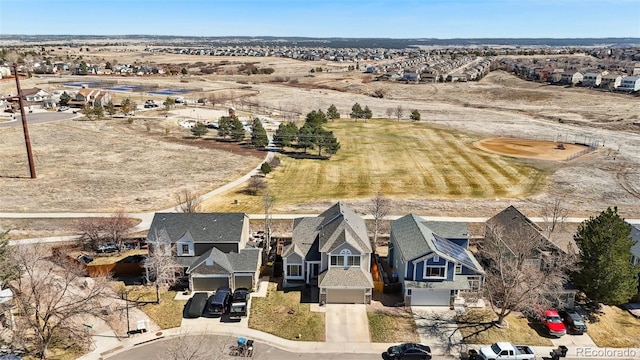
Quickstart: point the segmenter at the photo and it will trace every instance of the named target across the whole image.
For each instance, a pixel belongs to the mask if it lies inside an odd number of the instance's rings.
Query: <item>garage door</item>
[[[450,290],[417,289],[411,289],[411,300],[410,302],[411,306],[450,306]]]
[[[229,287],[229,281],[228,277],[192,277],[193,285],[193,291],[214,291],[220,287]]]
[[[253,286],[252,276],[236,276],[235,279],[235,288],[246,288],[250,290],[254,287]]]
[[[365,301],[365,289],[326,289],[326,303],[336,303],[351,304],[349,303],[363,304]]]

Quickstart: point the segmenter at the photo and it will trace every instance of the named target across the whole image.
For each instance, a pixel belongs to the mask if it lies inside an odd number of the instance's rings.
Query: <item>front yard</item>
[[[299,340],[298,336],[305,341],[325,341],[325,322],[324,313],[310,312],[308,288],[301,288],[278,290],[276,283],[270,283],[266,297],[258,297],[252,298],[249,320],[249,327],[258,330],[266,332],[288,340]]]
[[[635,318],[625,310],[612,306],[603,306],[602,313],[598,316],[597,321],[587,322],[588,332],[594,342],[600,347],[636,347],[640,346],[640,319]]]
[[[370,337],[372,342],[396,343],[413,342],[420,342],[419,336],[416,330],[416,323],[410,311],[405,311],[404,308],[393,308],[389,309],[380,309],[367,311]]]
[[[532,346],[553,346],[551,340],[540,335],[535,328],[535,324],[530,324],[527,318],[512,314],[508,316],[505,321],[509,324],[504,328],[499,328],[493,325],[492,319],[495,319],[495,314],[489,310],[470,310],[464,315],[460,316],[456,319],[458,324],[459,330],[465,342],[471,344],[490,344],[495,342],[504,341],[511,342],[515,344],[526,344]]]
[[[162,329],[167,329],[177,327],[181,325],[183,311],[186,301],[174,300],[177,291],[170,291],[166,289],[160,289],[160,294],[161,302],[157,305],[155,287],[151,286],[125,286],[121,285],[121,289],[116,290],[120,295],[124,289],[128,290],[129,307],[137,307],[141,310],[154,322]]]

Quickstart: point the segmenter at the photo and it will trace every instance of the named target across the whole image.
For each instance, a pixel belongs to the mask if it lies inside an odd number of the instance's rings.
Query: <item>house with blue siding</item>
[[[436,222],[429,222],[413,214],[409,214],[391,222],[388,262],[401,283],[406,305],[417,306],[450,306],[455,298],[463,291],[479,291],[482,285],[484,277],[484,270],[468,248],[469,242],[469,232],[466,223]]]

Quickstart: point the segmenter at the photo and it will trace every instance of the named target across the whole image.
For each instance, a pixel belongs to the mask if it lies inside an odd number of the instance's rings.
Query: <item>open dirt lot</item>
[[[226,73],[218,75],[150,78],[126,77],[111,78],[123,84],[155,84],[161,87],[194,88],[185,98],[195,99],[213,94],[235,97],[224,105],[234,106],[246,114],[260,113],[277,117],[287,112],[305,113],[335,104],[346,122],[352,105],[356,102],[371,109],[375,118],[386,118],[386,109],[402,106],[407,114],[414,108],[421,112],[422,120],[440,127],[462,130],[479,138],[504,136],[531,139],[590,137],[599,141],[600,147],[597,151],[567,162],[527,160],[527,164],[551,175],[536,194],[512,198],[456,199],[418,196],[393,200],[393,213],[413,212],[422,215],[489,216],[512,203],[534,217],[545,202],[561,196],[573,216],[591,216],[609,206],[617,206],[624,217],[640,217],[640,128],[636,124],[640,118],[638,97],[579,88],[566,88],[526,82],[500,71],[493,72],[479,82],[435,84],[402,84],[371,81],[371,75],[346,71],[347,64],[298,61],[274,58],[227,58],[103,52],[87,54],[103,61],[116,60],[121,63],[137,61],[166,62],[187,65],[200,61],[210,63],[227,60]],[[189,133],[176,124],[188,114],[165,116],[159,112],[145,121],[138,114],[133,125],[123,120],[88,122],[70,120],[37,125],[30,128],[39,178],[29,180],[20,127],[0,129],[3,153],[0,159],[0,211],[139,211],[163,209],[174,205],[175,192],[187,188],[205,192],[247,171],[260,163],[263,153],[246,154],[246,150],[212,149],[215,140],[188,140]],[[324,210],[328,203],[341,199],[315,199],[305,204],[277,204],[277,210],[284,212],[315,212]],[[236,75],[233,69],[245,62],[276,69],[273,75]],[[49,90],[64,89],[59,83],[78,79],[33,79],[23,81],[22,88],[41,87]],[[350,204],[361,212],[373,194],[362,194],[359,198],[349,199]],[[118,93],[116,98],[130,96],[140,104],[151,95]],[[0,93],[15,92],[14,84],[3,82],[0,86]],[[310,74],[309,69],[322,65],[326,72]],[[384,92],[384,98],[371,97],[377,89]]]
[[[587,146],[576,144],[567,144],[549,141],[542,141],[512,138],[489,138],[474,143],[475,146],[485,151],[512,157],[545,160],[561,161],[568,160],[570,157],[588,149]]]

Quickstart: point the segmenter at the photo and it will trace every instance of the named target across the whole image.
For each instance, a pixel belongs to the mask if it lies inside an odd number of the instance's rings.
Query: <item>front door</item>
[[[310,274],[310,278],[313,279],[317,279],[319,270],[319,265],[318,263],[314,263],[312,264],[311,265]]]

